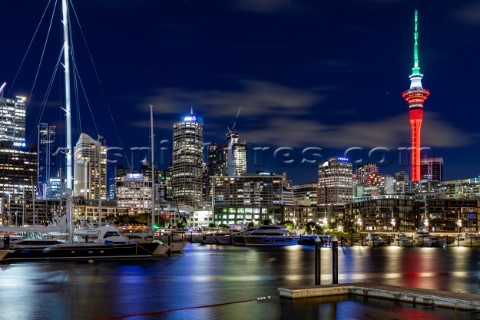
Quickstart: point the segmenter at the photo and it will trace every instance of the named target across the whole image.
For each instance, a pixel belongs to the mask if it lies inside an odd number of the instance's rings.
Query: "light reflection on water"
[[[82,263],[78,262],[63,263],[51,262],[23,263],[0,266],[0,319],[94,319],[137,314],[126,319],[199,319],[291,319],[285,316],[294,311],[300,313],[299,319],[337,318],[352,308],[366,310],[372,306],[361,301],[348,300],[328,302],[289,301],[278,298],[277,287],[284,287],[314,284],[314,248],[298,246],[278,249],[189,245],[183,254],[151,261]],[[339,247],[339,283],[364,281],[480,294],[480,248],[397,248]],[[322,284],[330,284],[332,265],[330,248],[321,248]],[[230,302],[240,303],[217,306],[210,306]],[[268,296],[272,298],[261,301],[256,298]],[[386,309],[394,308],[406,309],[389,305]],[[374,313],[379,314],[383,311],[375,309]]]

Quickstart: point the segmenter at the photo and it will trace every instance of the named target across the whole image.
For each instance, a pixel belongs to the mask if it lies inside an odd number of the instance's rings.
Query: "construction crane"
[[[0,87],[0,96],[4,96],[2,94],[3,90],[6,85],[6,82],[4,82]]]
[[[232,121],[232,125],[231,130],[229,126],[227,126],[228,132],[229,133],[233,131],[235,127],[237,120],[241,111],[242,107],[241,106],[238,110],[237,114],[236,115]]]

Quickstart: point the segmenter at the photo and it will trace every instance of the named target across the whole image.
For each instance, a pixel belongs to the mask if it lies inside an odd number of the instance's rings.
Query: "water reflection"
[[[338,319],[349,318],[355,310],[369,310],[369,316],[387,315],[385,310],[396,308],[405,312],[405,307],[388,305],[375,301],[375,309],[367,302],[348,299],[330,301],[310,300],[294,301],[279,299],[277,288],[314,284],[314,247],[295,247],[272,249],[192,245],[187,247],[185,253],[153,261],[81,263],[61,263],[49,262],[3,265],[0,271],[0,318],[59,319],[93,319],[124,316],[128,319],[230,319],[242,318],[261,319],[291,319],[295,313],[297,319]],[[480,248],[372,248],[360,247],[339,247],[339,283],[365,281],[480,294]],[[322,284],[331,284],[332,265],[330,248],[322,248]],[[421,308],[409,309],[410,315],[433,319],[429,313],[417,314]],[[260,301],[256,298],[268,296],[272,298]]]

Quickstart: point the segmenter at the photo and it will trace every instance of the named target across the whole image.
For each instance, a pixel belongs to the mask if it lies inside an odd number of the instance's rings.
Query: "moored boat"
[[[366,244],[371,247],[384,246],[386,246],[386,241],[385,241],[377,234],[372,233],[368,233],[367,237],[365,239]]]
[[[467,247],[480,247],[480,235],[478,234],[473,234],[465,233],[457,236],[455,239],[454,245],[457,245]]]
[[[285,246],[298,245],[298,237],[293,235],[286,229],[282,226],[272,225],[264,225],[266,226],[261,226],[254,230],[249,234],[242,235],[246,246]]]
[[[429,232],[427,231],[418,231],[414,234],[413,238],[414,242],[414,246],[427,247],[432,247],[432,245],[433,241]]]
[[[27,244],[16,247],[10,249],[2,250],[7,252],[0,261],[5,262],[34,261],[32,260],[106,260],[129,259],[141,259],[153,257],[160,243],[150,242],[140,244],[136,243],[124,244],[104,244],[90,243],[72,244],[60,243],[52,244],[48,243],[44,244]],[[0,252],[0,257],[3,255]]]
[[[393,246],[412,247],[413,247],[414,243],[414,242],[413,238],[406,237],[408,236],[404,234],[395,234],[394,238],[391,244]]]

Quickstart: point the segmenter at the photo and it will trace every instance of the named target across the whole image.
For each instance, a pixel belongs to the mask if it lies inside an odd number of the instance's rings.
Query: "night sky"
[[[334,156],[347,156],[356,164],[379,162],[381,172],[392,174],[400,170],[410,171],[407,153],[398,150],[410,146],[408,106],[400,94],[410,86],[409,76],[413,65],[413,18],[415,9],[419,10],[419,52],[423,86],[432,93],[426,102],[422,134],[422,146],[431,148],[425,155],[445,158],[445,179],[478,177],[480,173],[479,79],[480,67],[480,1],[422,0],[319,0],[303,1],[271,0],[161,0],[73,0],[83,35],[71,9],[76,68],[80,74],[78,107],[73,103],[73,143],[77,141],[79,132],[85,132],[95,138],[101,133],[109,147],[124,147],[129,162],[137,166],[148,152],[150,129],[149,104],[154,106],[157,166],[164,167],[170,161],[171,149],[161,151],[160,140],[172,140],[172,124],[191,110],[204,119],[204,142],[224,143],[228,127],[232,128],[236,114],[242,108],[234,127],[249,144],[249,172],[264,170],[280,173],[286,171],[294,183],[317,181],[317,165]],[[55,67],[61,48],[62,29],[58,9],[53,21],[42,64],[38,67],[52,12],[48,9],[23,64],[23,59],[47,4],[48,0],[3,0],[0,5],[1,34],[0,67],[0,82],[7,81],[6,96],[24,95],[30,98],[27,114],[27,140],[35,142],[34,128],[39,121],[56,124],[60,135],[64,127],[64,116],[61,110],[63,73]],[[97,69],[95,73],[87,48]],[[169,149],[169,142],[163,142],[162,146]],[[51,91],[47,90],[52,76]]]

